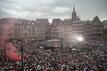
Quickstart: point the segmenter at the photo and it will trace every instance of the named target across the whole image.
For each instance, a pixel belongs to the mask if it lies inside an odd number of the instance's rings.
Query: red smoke
[[[0,36],[0,45],[4,45],[6,53],[6,56],[11,60],[15,61],[19,61],[21,58],[22,57],[17,54],[17,50],[15,46],[14,47],[12,43],[7,43],[7,41],[10,37],[10,32],[11,34],[14,30],[14,28],[16,21],[16,19],[14,18],[4,18],[6,19],[1,19],[0,22],[1,33]],[[6,46],[3,44],[6,43]]]
[[[21,56],[17,54],[17,50],[15,46],[14,47],[12,43],[7,43],[6,46],[6,55],[9,59],[13,61],[17,61],[21,60]]]

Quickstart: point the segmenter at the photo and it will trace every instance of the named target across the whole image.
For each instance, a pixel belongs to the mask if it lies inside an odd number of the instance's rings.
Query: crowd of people
[[[56,51],[46,50],[42,48],[37,48],[37,46],[38,42],[14,42],[14,43],[17,47],[19,49],[19,53],[21,51],[21,47],[23,47],[23,61],[24,62],[20,61],[15,62],[11,61],[4,56],[3,53],[0,53],[0,71],[22,71],[23,68],[23,71],[107,71],[107,48],[105,47],[92,46],[90,47],[82,48],[78,50],[72,50],[72,49],[68,51],[64,51],[64,48],[62,51],[58,50]]]

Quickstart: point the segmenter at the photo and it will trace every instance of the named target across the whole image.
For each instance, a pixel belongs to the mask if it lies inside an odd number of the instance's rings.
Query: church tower
[[[75,10],[75,6],[73,6],[72,18],[73,21],[78,20],[80,20],[79,15],[78,17]]]
[[[75,6],[73,6],[72,18],[74,21],[76,19],[76,15]]]

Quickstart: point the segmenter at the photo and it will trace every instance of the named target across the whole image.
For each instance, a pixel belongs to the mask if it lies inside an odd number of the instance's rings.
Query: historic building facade
[[[83,38],[84,34],[84,25],[82,21],[80,20],[79,16],[77,16],[75,9],[74,7],[73,10],[72,14],[71,19],[65,19],[64,22],[64,39],[65,43],[69,46],[73,44],[77,45],[76,44],[77,40],[75,39],[79,36],[82,36]]]
[[[64,42],[62,43],[66,46],[76,45],[78,41],[75,39],[79,36],[83,37],[84,39],[85,40],[81,43],[90,44],[102,44],[103,42],[104,30],[104,26],[100,20],[98,16],[96,16],[93,20],[89,21],[81,21],[81,20],[77,14],[75,10],[75,8],[74,6],[71,18],[62,20],[59,18],[53,19],[52,24],[49,23],[48,19],[37,19],[32,21],[32,20],[16,19],[15,23],[14,32],[10,33],[11,35],[9,36],[13,39],[34,39],[38,41],[39,40],[44,40],[57,39]],[[6,18],[5,20],[4,22],[6,22]],[[1,18],[0,22],[1,20],[3,21]]]
[[[51,34],[50,32],[51,36],[51,39],[60,39],[62,37],[64,30],[64,24],[62,20],[60,19],[53,19],[51,27]]]
[[[93,17],[95,18],[91,21],[87,21],[85,25],[85,35],[88,42],[93,45],[94,44],[96,44],[99,45],[97,44],[102,45],[103,41],[104,43],[103,39],[104,29],[104,25],[103,25],[97,15],[96,17]]]
[[[64,45],[67,46],[78,45],[76,44],[81,43],[95,45],[97,44],[98,45],[103,45],[103,41],[104,43],[103,38],[104,30],[104,26],[100,20],[98,16],[94,17],[93,20],[89,21],[81,21],[81,20],[77,14],[75,10],[75,8],[74,6],[71,18],[67,19],[64,19],[63,22],[63,30],[62,35],[59,36],[64,36],[60,38],[63,38]],[[57,29],[59,28],[57,26],[61,24],[59,23],[63,21],[57,19],[57,20],[54,19],[52,23],[51,31],[56,33],[51,33],[52,36],[56,36],[54,37],[57,38],[59,37],[58,34],[59,33]],[[80,42],[76,39],[80,36],[84,38],[84,41]],[[56,26],[53,26],[54,25]]]
[[[39,40],[48,40],[50,36],[50,29],[49,31],[50,27],[50,22],[49,24],[48,19],[37,19],[36,21],[26,20],[21,19],[17,19],[17,21],[15,23],[14,32],[10,34],[12,35],[10,37],[14,39],[34,39],[38,41]]]

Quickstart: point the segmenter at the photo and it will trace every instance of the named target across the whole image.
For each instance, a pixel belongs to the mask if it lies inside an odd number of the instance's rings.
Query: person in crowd
[[[15,40],[15,43],[14,40],[10,42],[14,43],[16,45],[17,49],[20,49],[22,45],[24,49],[23,50],[24,54],[23,52],[24,58],[23,57],[24,65],[23,63],[24,69],[24,71],[107,71],[107,59],[106,52],[104,50],[106,50],[107,50],[107,48],[102,47],[102,49],[105,49],[103,50],[100,50],[100,48],[92,46],[91,48],[89,47],[83,51],[83,49],[81,48],[82,51],[75,51],[75,53],[67,51],[62,53],[55,51],[50,51],[36,47],[38,46],[38,42],[32,42],[29,40],[21,40],[23,41]],[[9,70],[9,71],[13,70],[16,71],[20,71],[21,67],[21,61],[12,62],[10,61],[5,60],[4,57],[0,51],[0,69],[1,69],[0,71],[4,71]]]

